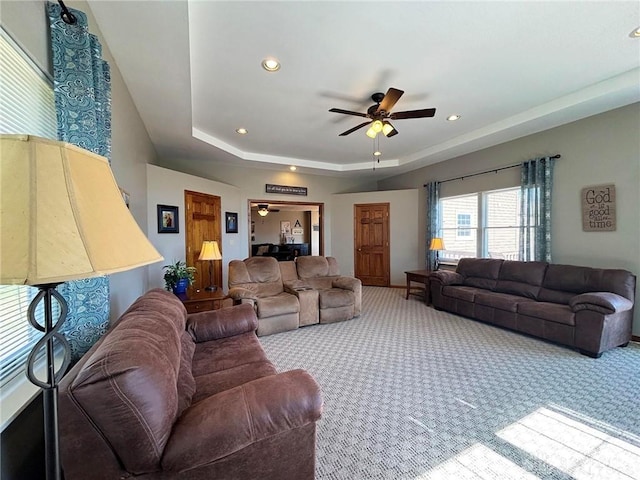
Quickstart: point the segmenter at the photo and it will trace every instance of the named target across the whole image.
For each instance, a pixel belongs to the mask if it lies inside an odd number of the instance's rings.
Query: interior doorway
[[[390,283],[389,213],[390,203],[380,203],[376,204],[354,204],[354,264],[355,276],[361,280],[363,285],[388,287]]]
[[[265,200],[249,200],[248,209],[249,213],[249,249],[248,256],[271,256],[280,261],[291,260],[303,255],[324,255],[324,203]]]
[[[216,240],[222,254],[221,229],[222,224],[221,209],[221,198],[218,196],[185,190],[185,231],[186,263],[190,266],[194,266],[197,270],[192,288],[197,291],[203,289],[212,283],[209,272],[210,262],[198,261],[203,241]],[[212,275],[213,285],[222,288],[222,261],[213,261]]]

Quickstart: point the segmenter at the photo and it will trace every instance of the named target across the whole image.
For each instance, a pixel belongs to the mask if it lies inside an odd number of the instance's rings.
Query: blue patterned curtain
[[[426,211],[426,253],[425,268],[433,271],[436,259],[436,252],[429,250],[431,239],[438,236],[440,226],[439,223],[439,210],[438,206],[440,191],[440,182],[431,182],[425,185],[427,198]]]
[[[523,163],[521,170],[521,210],[520,215],[521,219],[519,248],[520,260],[529,261],[551,261],[551,204],[554,158],[546,157],[531,160]]]
[[[54,78],[54,89],[58,129],[58,139],[81,147],[110,159],[111,147],[111,111],[110,72],[108,63],[101,58],[101,46],[97,38],[89,33],[86,15],[81,11],[70,9],[77,19],[75,24],[69,25],[60,18],[61,10],[59,4],[47,3],[50,24]],[[109,284],[107,276],[64,283],[58,288],[68,303],[69,311],[63,331],[71,346],[72,359],[78,360],[107,330],[109,316]]]

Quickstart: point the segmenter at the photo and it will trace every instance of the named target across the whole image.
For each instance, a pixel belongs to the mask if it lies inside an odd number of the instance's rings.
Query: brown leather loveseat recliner
[[[178,298],[162,289],[154,289],[139,298],[96,345],[83,357],[60,382],[59,405],[61,457],[65,480],[176,479],[262,479],[283,480],[313,479],[315,466],[315,425],[321,414],[322,402],[319,385],[303,369],[279,373],[267,358],[255,334],[257,321],[253,308],[243,305],[189,315]]]

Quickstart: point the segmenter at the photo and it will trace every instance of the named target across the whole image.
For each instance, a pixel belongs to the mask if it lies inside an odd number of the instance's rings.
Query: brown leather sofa
[[[298,328],[299,326],[348,320],[361,314],[362,288],[359,278],[341,276],[335,258],[319,256],[303,256],[294,261],[277,262],[273,257],[256,256],[242,260],[232,260],[229,264],[229,296],[237,303],[247,303],[253,305],[258,318],[258,336],[262,336]]]
[[[433,271],[429,278],[433,307],[525,333],[579,349],[580,353],[597,358],[606,350],[620,346],[626,346],[631,339],[636,279],[630,271],[615,269],[600,269],[578,266],[551,264],[543,262],[524,262],[495,259],[476,259],[466,258],[459,261],[456,271]]]
[[[279,373],[267,358],[255,334],[257,320],[253,309],[246,305],[188,315],[182,303],[173,294],[156,288],[139,298],[96,345],[73,368],[60,383],[59,408],[61,456],[65,480],[140,478],[145,479],[313,479],[315,465],[315,425],[321,414],[322,401],[319,385],[303,369]]]

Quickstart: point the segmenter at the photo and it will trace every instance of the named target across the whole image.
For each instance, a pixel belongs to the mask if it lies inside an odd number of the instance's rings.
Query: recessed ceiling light
[[[290,171],[296,171],[297,169],[297,167],[292,165],[292,166],[289,167]]]
[[[265,58],[262,62],[262,66],[266,71],[271,72],[275,72],[279,70],[281,66],[279,62],[276,59],[272,58]]]
[[[241,134],[239,135],[244,135],[248,133],[248,130],[244,128],[241,127],[236,129],[236,133]]]
[[[640,38],[640,27],[639,27],[635,29],[628,35],[632,38]]]
[[[461,115],[453,114],[455,115],[452,115],[448,116],[446,120],[449,121],[455,121],[461,118]]]

